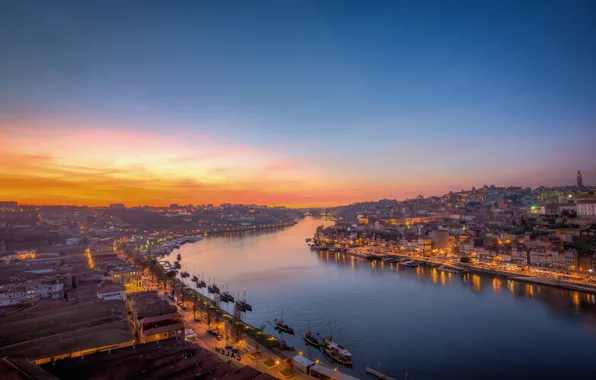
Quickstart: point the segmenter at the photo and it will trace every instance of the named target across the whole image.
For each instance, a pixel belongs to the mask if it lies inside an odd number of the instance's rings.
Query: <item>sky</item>
[[[0,24],[0,199],[23,203],[104,205],[115,201],[131,205],[250,203],[296,206],[328,206],[361,201],[429,196],[486,184],[532,186],[574,184],[576,171],[581,168],[586,184],[596,184],[596,2],[592,1],[316,1],[88,1],[20,1],[1,2]]]

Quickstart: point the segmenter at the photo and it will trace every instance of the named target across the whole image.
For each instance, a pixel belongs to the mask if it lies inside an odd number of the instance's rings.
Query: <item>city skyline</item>
[[[154,1],[138,5],[110,2],[82,7],[75,2],[44,3],[32,1],[5,5],[0,20],[7,30],[0,37],[0,50],[5,58],[0,71],[0,174],[3,178],[0,199],[34,204],[127,205],[230,203],[285,205],[295,207],[340,205],[360,201],[437,195],[484,185],[510,186],[575,185],[578,167],[587,186],[595,183],[596,112],[592,106],[596,97],[596,28],[590,17],[596,6],[589,2],[505,2],[489,7],[464,2],[436,3],[431,7],[404,3],[379,3],[373,7],[335,2],[286,3],[259,1],[249,6],[237,1],[232,8],[210,1],[166,7]]]

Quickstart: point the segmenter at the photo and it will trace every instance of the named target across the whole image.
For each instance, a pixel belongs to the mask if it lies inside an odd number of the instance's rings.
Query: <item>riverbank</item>
[[[193,330],[202,341],[202,346],[214,352],[255,368],[279,378],[285,378],[289,375],[282,375],[280,370],[295,371],[288,376],[306,379],[311,378],[296,369],[292,369],[291,359],[298,355],[304,355],[304,353],[289,345],[284,341],[264,332],[264,327],[258,328],[249,324],[242,320],[242,313],[237,310],[232,314],[221,308],[218,302],[203,294],[177,277],[166,278],[163,272],[167,269],[159,265],[148,268],[155,282],[164,284],[163,290],[157,290],[163,295],[170,289],[169,295],[173,298],[172,302],[184,304],[185,308],[179,310],[185,318],[185,324]],[[225,336],[225,344],[206,332],[212,330],[217,330]],[[242,347],[242,356],[235,357],[232,351],[228,350],[228,346]],[[335,372],[341,373],[337,366],[333,367],[321,362],[315,358],[311,358],[313,361]]]
[[[596,294],[596,286],[592,286],[588,284],[578,284],[570,282],[543,277],[536,276],[531,274],[521,273],[514,273],[493,268],[484,268],[472,265],[462,263],[456,264],[404,254],[388,252],[382,252],[376,251],[375,255],[391,256],[401,258],[405,258],[433,266],[443,266],[465,272],[487,274],[501,277],[512,280],[516,280],[539,285],[554,287],[562,289],[585,292],[587,293]],[[359,250],[347,249],[346,254],[357,257],[364,258],[369,258],[371,254]]]

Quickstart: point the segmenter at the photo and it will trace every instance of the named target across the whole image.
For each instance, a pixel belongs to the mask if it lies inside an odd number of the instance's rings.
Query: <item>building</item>
[[[417,251],[422,253],[424,254],[432,252],[432,239],[429,237],[419,236],[417,240]]]
[[[18,205],[18,203],[17,202],[7,201],[0,201],[0,209],[16,209]]]
[[[131,314],[134,327],[134,332],[139,343],[146,343],[161,340],[175,338],[184,339],[184,325],[182,320],[182,316],[178,313],[177,308],[166,301],[158,297],[157,292],[152,291],[129,295],[126,302],[127,308]]]
[[[117,266],[111,269],[109,272],[112,282],[122,284],[125,288],[127,293],[133,293],[138,292],[143,290],[142,282],[141,280],[142,274],[141,269],[133,265],[128,265],[124,266]]]
[[[64,282],[65,278],[56,278],[52,279],[42,280],[40,284],[40,299],[57,299],[64,298],[65,292]]]
[[[577,177],[577,187],[579,188],[583,187],[583,178],[581,173],[579,169],[578,168]]]
[[[124,204],[120,203],[114,203],[109,205],[109,209],[114,210],[122,210],[126,208]]]
[[[240,380],[271,380],[276,379],[249,366],[238,365],[231,361],[224,359],[219,355],[192,343],[182,340],[171,339],[157,344],[144,344],[86,355],[75,359],[67,359],[45,364],[40,368],[61,379],[127,380],[132,379],[144,379],[213,380],[217,379]]]
[[[444,230],[434,230],[429,233],[432,243],[432,250],[438,250],[445,251],[450,248],[449,239],[449,232]]]
[[[574,213],[577,211],[576,204],[572,203],[552,203],[541,206],[540,213],[541,215],[550,216],[560,216],[565,212],[570,213]]]
[[[596,217],[596,200],[584,200],[576,202],[577,214],[578,217]]]
[[[119,284],[113,284],[97,289],[97,298],[101,300],[126,300],[126,291],[123,285]]]
[[[108,301],[98,302],[94,295],[95,283],[91,282],[85,286],[80,285],[77,291],[77,302],[71,302],[64,299],[52,300],[43,300],[36,303],[35,307],[2,316],[2,334],[0,334],[0,357],[13,355],[27,358],[36,364],[50,363],[57,360],[72,357],[81,357],[97,352],[112,350],[120,347],[133,346],[134,340],[126,316],[124,301]],[[84,295],[89,292],[89,296]]]

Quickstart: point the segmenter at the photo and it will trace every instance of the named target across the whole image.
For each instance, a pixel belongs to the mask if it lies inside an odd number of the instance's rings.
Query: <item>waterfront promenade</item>
[[[563,279],[561,274],[553,271],[549,271],[537,268],[532,268],[528,271],[524,271],[520,269],[509,269],[503,265],[499,266],[495,264],[469,263],[454,262],[453,260],[439,258],[427,257],[415,252],[395,252],[391,250],[381,249],[383,247],[374,247],[374,249],[366,247],[361,247],[346,250],[346,254],[363,258],[368,258],[372,256],[391,256],[404,259],[414,260],[432,266],[443,266],[460,271],[481,273],[499,276],[509,279],[516,280],[542,285],[557,287],[565,289],[591,293],[596,293],[596,283],[583,280],[578,276],[568,275]]]
[[[311,379],[313,378],[291,367],[290,360],[297,355],[309,356],[302,352],[288,346],[276,338],[245,323],[214,304],[212,300],[185,285],[180,279],[172,279],[173,289],[178,289],[179,295],[184,308],[179,307],[174,299],[163,289],[159,289],[158,283],[154,282],[151,276],[143,278],[143,284],[147,290],[157,290],[160,297],[177,306],[179,312],[183,317],[185,329],[191,329],[196,336],[196,343],[202,347],[216,353],[223,359],[239,364],[250,366],[277,378],[285,379],[290,377],[294,379]],[[268,347],[252,338],[247,334],[247,330],[251,330],[269,343],[276,347]],[[331,367],[315,358],[309,358],[313,361],[336,372],[341,376],[338,366]],[[209,333],[209,331],[216,331],[222,335],[222,339],[217,339],[215,335]],[[188,292],[194,293],[189,300]],[[256,357],[254,353],[259,353],[260,357]],[[289,371],[285,374],[281,374],[284,370]],[[231,346],[237,351],[231,351]],[[239,336],[235,340],[233,336]]]

